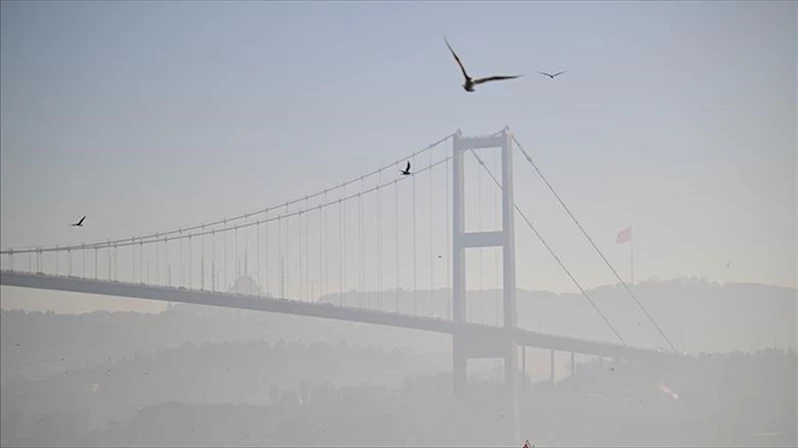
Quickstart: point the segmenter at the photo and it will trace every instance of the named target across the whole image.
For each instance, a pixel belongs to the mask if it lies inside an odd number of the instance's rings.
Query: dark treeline
[[[182,347],[159,355],[114,363],[110,373],[98,367],[41,380],[17,379],[12,387],[3,387],[2,446],[489,446],[509,443],[509,415],[502,386],[494,381],[473,382],[466,397],[454,398],[451,392],[451,377],[448,373],[408,377],[395,387],[367,383],[336,387],[324,377],[338,371],[333,365],[358,363],[397,368],[406,362],[401,353],[321,344],[270,346],[241,343]],[[602,445],[628,446],[667,445],[715,446],[796,446],[797,353],[768,350],[756,353],[696,358],[687,363],[664,368],[623,362],[612,369],[595,361],[579,365],[575,376],[556,382],[526,383],[518,395],[522,436],[541,446],[579,446]],[[254,356],[255,349],[300,381],[295,385],[276,386],[273,371],[262,369]],[[197,399],[214,390],[216,405]],[[99,424],[99,414],[114,414],[118,417]],[[114,408],[116,403],[140,404],[122,411]]]
[[[343,342],[335,345],[318,342],[307,344],[299,342],[269,344],[262,341],[238,342],[196,344],[188,342],[179,347],[162,350],[151,356],[138,355],[111,361],[94,363],[87,367],[75,369],[64,367],[61,371],[38,377],[18,376],[4,377],[2,392],[2,415],[16,413],[31,416],[62,412],[80,415],[89,428],[101,426],[115,419],[123,419],[134,414],[137,409],[171,401],[202,404],[219,404],[233,402],[257,405],[270,403],[270,394],[276,389],[295,389],[328,382],[339,385],[355,385],[367,382],[389,386],[398,386],[411,371],[424,366],[424,361],[400,349],[385,351],[380,347],[351,346]]]
[[[451,393],[451,338],[429,333],[312,318],[177,304],[158,314],[95,312],[78,316],[4,309],[0,315],[0,417],[2,446],[99,445],[422,445],[488,445],[507,442],[507,411],[501,401],[501,366],[480,370],[481,360],[470,366],[470,396],[456,400]],[[532,385],[519,395],[525,437],[539,446],[576,445],[796,445],[796,353],[762,348],[796,345],[796,289],[738,284],[722,286],[696,279],[636,284],[635,290],[675,343],[694,352],[731,352],[727,356],[700,357],[688,367],[620,366],[612,372],[589,357],[578,357],[577,376],[572,378],[563,353],[556,354],[556,387],[544,382]],[[608,340],[612,337],[577,295],[519,291],[519,325],[551,333]],[[605,286],[590,292],[631,345],[652,347],[662,343],[638,316],[619,287]],[[406,291],[384,292],[379,300],[353,293],[321,299],[391,310],[394,296],[402,306],[412,307],[414,294]],[[529,350],[526,368],[531,381],[549,378],[549,351]],[[417,292],[417,302],[427,298],[433,302],[417,306],[445,312],[446,291]],[[469,292],[474,311],[493,309],[497,291]]]
[[[159,314],[95,312],[78,316],[4,309],[0,315],[0,349],[4,358],[1,374],[37,376],[62,370],[83,368],[94,362],[149,354],[190,341],[196,343],[244,340],[285,341],[364,341],[390,349],[397,346],[412,348],[415,353],[449,354],[451,341],[445,336],[400,329],[295,316],[198,306],[176,305]],[[795,289],[752,284],[718,284],[695,278],[645,282],[634,286],[637,295],[675,345],[687,352],[753,351],[765,348],[796,348],[797,293]],[[549,292],[518,290],[519,326],[553,334],[616,342],[613,335],[584,298],[577,294],[554,294]],[[619,286],[602,286],[589,293],[630,345],[653,348],[664,347],[665,343]],[[389,310],[396,307],[405,312],[433,313],[446,317],[448,291],[437,290],[432,292],[384,291],[381,295],[353,293],[321,297],[320,301]],[[467,313],[470,320],[492,324],[498,322],[500,291],[469,291]],[[257,285],[248,289],[258,293]]]

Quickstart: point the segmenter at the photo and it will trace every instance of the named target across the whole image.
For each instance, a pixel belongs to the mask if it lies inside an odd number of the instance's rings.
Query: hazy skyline
[[[0,71],[0,198],[2,247],[73,243],[128,236],[186,226],[269,206],[340,183],[420,148],[460,128],[467,135],[490,133],[508,124],[625,279],[629,270],[629,246],[615,244],[616,233],[633,224],[637,280],[695,275],[721,282],[755,282],[797,288],[797,51],[796,2],[531,3],[151,2],[2,2]],[[584,285],[592,286],[616,282],[520,156],[516,155],[516,200]],[[517,223],[518,287],[573,292],[573,286],[527,229]],[[471,95],[461,90],[462,77],[442,39],[445,34],[473,76],[495,73],[525,73],[525,78],[484,86]],[[536,71],[569,71],[552,81]],[[86,214],[85,229],[66,226]]]

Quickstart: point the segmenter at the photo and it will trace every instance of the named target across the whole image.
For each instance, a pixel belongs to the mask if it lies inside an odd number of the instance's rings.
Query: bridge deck
[[[298,315],[365,323],[479,338],[499,340],[508,336],[508,330],[501,327],[472,323],[460,323],[446,319],[415,316],[394,312],[343,307],[319,302],[307,302],[278,298],[237,294],[119,282],[98,281],[81,278],[7,271],[0,272],[0,285],[49,290],[73,292],[204,305]],[[517,328],[512,331],[518,344],[524,346],[616,358],[640,360],[675,356],[674,354],[646,349],[542,333]]]

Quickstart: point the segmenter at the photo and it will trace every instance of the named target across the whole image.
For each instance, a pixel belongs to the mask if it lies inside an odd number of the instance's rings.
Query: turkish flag
[[[623,230],[617,235],[616,242],[618,244],[626,242],[631,240],[632,238],[632,226],[629,227]]]

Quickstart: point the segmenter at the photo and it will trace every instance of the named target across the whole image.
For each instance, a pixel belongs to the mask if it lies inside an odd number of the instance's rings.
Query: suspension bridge
[[[258,210],[196,225],[130,237],[68,245],[9,248],[0,251],[0,285],[226,307],[377,324],[453,335],[453,384],[456,395],[462,393],[467,383],[467,358],[503,358],[506,385],[513,408],[519,380],[519,347],[532,347],[578,354],[638,361],[664,361],[678,356],[673,345],[616,272],[508,128],[491,135],[466,137],[459,131],[391,163],[327,189]],[[513,199],[513,150],[520,151],[524,162],[542,179],[594,249],[673,351],[667,352],[629,346]],[[516,222],[532,232],[584,296],[618,343],[601,342],[531,331],[517,326],[515,244]],[[482,283],[483,271],[495,272],[502,288],[495,322],[475,321],[472,311],[478,304],[467,301],[467,279],[475,272]],[[483,224],[484,181],[493,189],[493,228],[485,230]],[[489,148],[498,151],[499,167],[492,169],[480,154]],[[477,207],[475,231],[466,231],[466,208]],[[479,251],[478,268],[466,270],[465,251]],[[478,183],[477,197],[466,199],[466,180]],[[231,283],[243,277],[249,280],[244,289],[231,290]],[[481,249],[494,247],[494,257],[484,262]],[[410,160],[411,174],[400,173]]]

